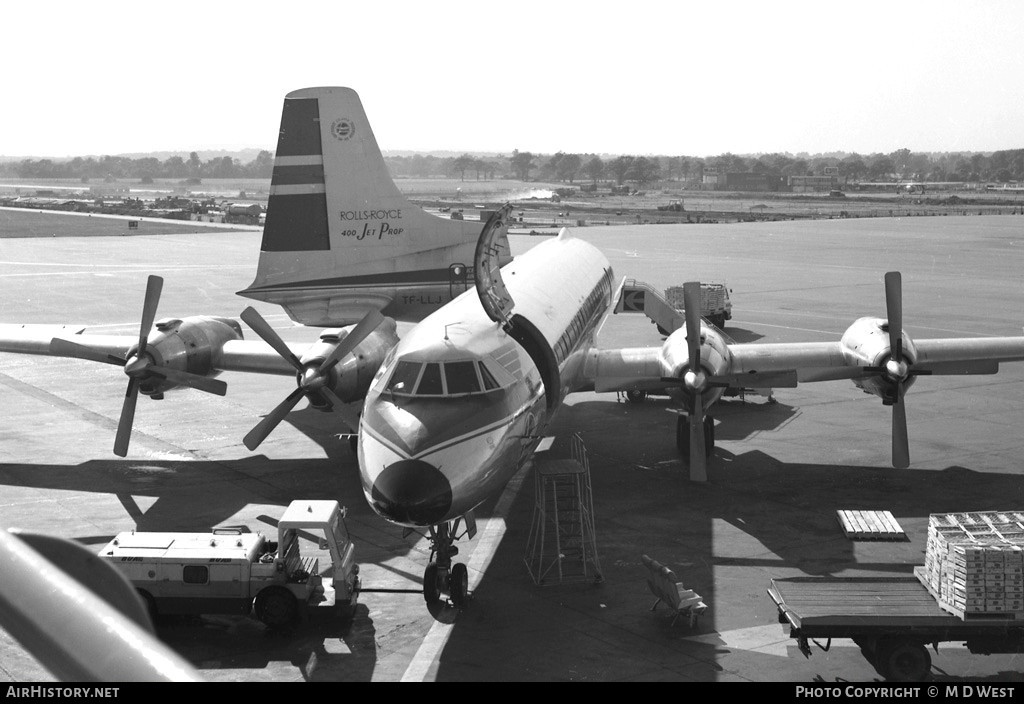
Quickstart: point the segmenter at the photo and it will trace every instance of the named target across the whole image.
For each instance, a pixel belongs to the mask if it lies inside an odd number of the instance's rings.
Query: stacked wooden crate
[[[961,617],[984,615],[997,615],[1013,618],[1024,618],[1024,512],[1007,511],[964,513],[930,515],[924,570],[916,572],[944,609]]]

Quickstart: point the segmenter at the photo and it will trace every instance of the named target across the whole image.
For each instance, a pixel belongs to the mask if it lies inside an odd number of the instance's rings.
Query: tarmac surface
[[[364,588],[353,622],[311,621],[279,634],[246,617],[209,616],[159,621],[158,636],[212,681],[762,681],[833,683],[881,680],[850,640],[803,657],[766,593],[772,578],[808,575],[908,576],[923,563],[929,513],[1024,509],[1024,364],[1004,364],[997,376],[920,378],[906,398],[912,468],[890,467],[890,410],[846,381],[775,390],[776,405],[758,396],[724,400],[714,407],[717,445],[706,484],[692,484],[674,446],[674,416],[665,397],[631,405],[611,394],[570,395],[549,431],[560,442],[578,432],[589,453],[598,552],[603,581],[537,587],[523,563],[534,503],[534,476],[528,467],[478,517],[478,536],[457,544],[470,572],[472,604],[461,612],[429,613],[419,592],[430,547],[373,514],[362,496],[354,457],[330,414],[298,409],[253,454],[241,438],[294,388],[289,378],[228,373],[226,398],[184,390],[139,403],[128,458],[111,453],[126,381],[117,367],[61,358],[0,354],[0,526],[51,533],[98,549],[121,530],[199,530],[240,523],[261,531],[294,498],[336,498],[347,506]],[[1024,217],[994,216],[582,228],[573,231],[605,251],[618,276],[636,277],[660,289],[694,279],[728,283],[735,312],[725,331],[739,342],[834,341],[858,316],[885,316],[883,273],[895,269],[903,273],[904,326],[914,338],[1021,335],[1024,319]],[[258,256],[259,233],[0,239],[0,323],[80,324],[97,333],[136,335],[147,274],[166,278],[157,316],[237,315],[252,302],[234,295],[252,281]],[[935,681],[1023,682],[1021,655],[972,655],[960,644],[942,644],[932,660]],[[693,628],[653,603],[641,561],[643,553],[671,567],[710,607]],[[910,538],[906,542],[850,541],[835,519],[840,509],[890,510]],[[644,316],[612,315],[598,341],[604,348],[661,344],[663,338]],[[56,679],[6,633],[0,630],[0,680],[45,683]],[[318,331],[294,326],[277,307],[256,304],[286,340],[313,341]],[[512,235],[513,253],[523,252],[540,238]]]

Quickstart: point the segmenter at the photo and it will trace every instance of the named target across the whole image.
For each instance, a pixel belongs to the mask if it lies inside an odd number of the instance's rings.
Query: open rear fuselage
[[[432,526],[460,517],[500,490],[532,454],[565,395],[587,383],[583,374],[586,355],[593,345],[595,334],[613,302],[613,275],[608,261],[595,247],[564,232],[555,238],[542,242],[501,269],[502,278],[515,303],[510,322],[496,323],[487,316],[475,290],[466,292],[419,323],[405,335],[379,369],[365,401],[359,436],[359,463],[364,492],[374,510],[388,520],[407,526]]]

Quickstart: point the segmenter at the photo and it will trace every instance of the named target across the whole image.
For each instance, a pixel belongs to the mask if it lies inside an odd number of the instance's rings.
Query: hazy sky
[[[298,88],[321,85],[349,86],[359,93],[381,148],[388,150],[579,152],[708,156],[724,153],[796,152],[987,151],[1024,147],[1024,3],[1019,0],[747,1],[604,2],[557,0],[390,2],[386,0],[289,1],[78,2],[4,3],[0,9],[0,90],[0,156],[60,156],[167,150],[275,148],[284,94]]]

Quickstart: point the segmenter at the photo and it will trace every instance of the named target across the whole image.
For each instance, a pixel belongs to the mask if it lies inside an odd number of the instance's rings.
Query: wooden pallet
[[[837,518],[847,538],[857,540],[904,541],[908,540],[907,535],[889,511],[857,510],[837,510]]]
[[[914,567],[914,574],[935,600],[938,606],[947,612],[956,616],[965,621],[1024,621],[1024,611],[996,611],[992,612],[982,611],[966,611],[942,600],[928,580],[927,574],[923,567]]]

